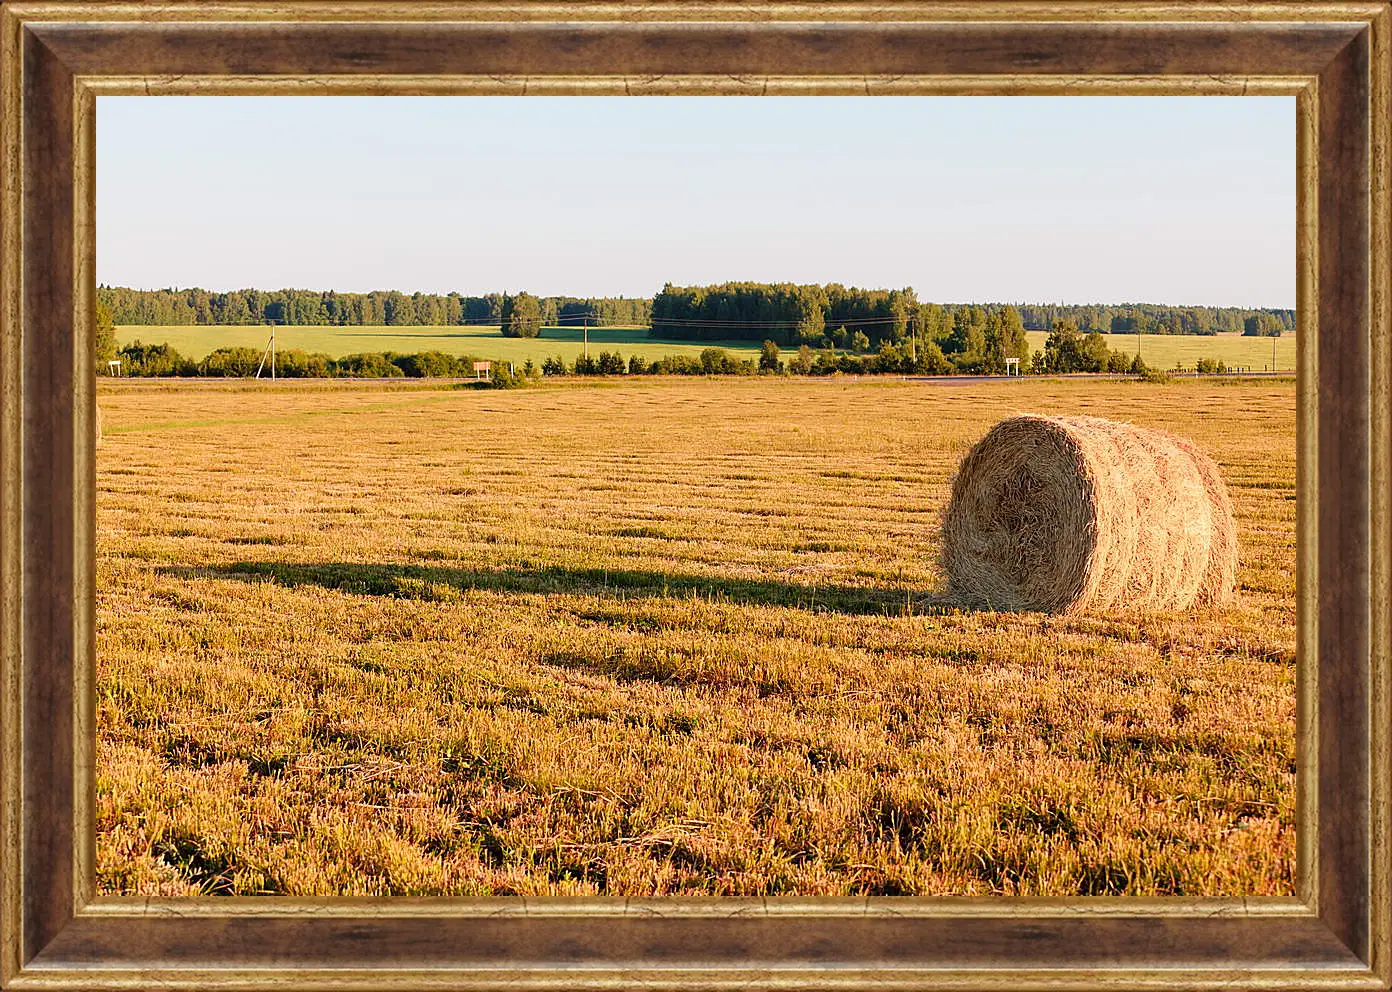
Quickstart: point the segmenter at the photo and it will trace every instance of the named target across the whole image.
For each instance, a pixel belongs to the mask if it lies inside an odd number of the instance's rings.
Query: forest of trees
[[[654,298],[534,296],[518,292],[515,299],[535,300],[541,326],[650,326],[651,337],[670,340],[772,340],[782,346],[803,344],[868,352],[909,339],[940,340],[955,327],[958,313],[965,310],[987,314],[1013,310],[1026,330],[1050,330],[1068,320],[1081,332],[1119,333],[1276,335],[1295,330],[1294,310],[1164,306],[1154,304],[1076,305],[1030,304],[938,304],[919,301],[913,289],[864,289],[833,284],[811,285],[734,282],[710,286],[678,287],[668,284]],[[289,289],[270,291],[246,289],[217,293],[201,289],[136,290],[102,285],[97,296],[117,325],[275,324],[306,325],[502,325],[506,293],[469,296],[375,291],[361,294]]]
[[[1280,336],[1285,330],[1293,328],[1293,323],[1288,326],[1281,318],[1281,312],[1262,311],[1246,317],[1243,323],[1243,336]]]
[[[1246,333],[1246,323],[1255,317],[1262,317],[1264,325],[1276,329],[1267,333],[1278,334],[1295,329],[1295,311],[1288,309],[1257,309],[1187,306],[1168,306],[1144,303],[1111,305],[1020,305],[1019,308],[1027,330],[1050,330],[1060,321],[1071,320],[1081,332],[1213,335],[1220,333]]]
[[[838,284],[812,285],[731,282],[717,285],[682,287],[667,284],[652,302],[650,336],[670,340],[772,340],[781,345],[799,345],[869,351],[913,337],[941,343],[960,327],[959,315],[967,310],[969,324],[984,325],[987,315],[1011,312],[1026,330],[1051,330],[1066,321],[1081,332],[1215,335],[1222,332],[1277,334],[1295,329],[1294,310],[1167,306],[1152,304],[1080,305],[937,304],[919,301],[912,287],[894,290],[849,288]]]
[[[500,332],[505,337],[533,338],[538,336],[543,325],[543,315],[539,300],[530,294],[523,292],[516,295],[504,295],[500,313]]]
[[[907,371],[1004,372],[1008,357],[1027,364],[1031,357],[1021,313],[1013,306],[948,306],[918,303],[912,290],[864,290],[833,284],[825,287],[782,284],[731,283],[710,287],[666,287],[653,301],[651,337],[673,340],[766,340],[777,346],[805,346],[816,349],[885,354],[881,367]]]
[[[650,336],[670,340],[772,340],[781,345],[827,342],[827,346],[852,347],[851,340],[857,333],[863,336],[866,350],[879,347],[882,342],[899,343],[907,338],[918,304],[912,290],[855,289],[833,284],[827,286],[738,282],[712,286],[678,287],[668,284],[652,300]]]
[[[649,325],[649,336],[664,340],[761,341],[758,360],[737,359],[717,347],[704,350],[700,359],[672,355],[654,362],[605,352],[567,364],[557,357],[518,375],[518,383],[534,375],[701,374],[1000,374],[1014,358],[1023,374],[1098,372],[1146,374],[1144,364],[1124,348],[1111,349],[1106,334],[1134,333],[1279,335],[1294,328],[1293,310],[1159,306],[1148,304],[1102,306],[941,304],[918,301],[914,290],[741,282],[699,287],[665,286],[653,299],[538,297],[524,292],[473,297],[383,291],[361,294],[293,290],[210,293],[201,289],[141,291],[101,286],[96,305],[96,350],[99,366],[118,356],[127,376],[253,375],[262,353],[250,348],[219,348],[199,362],[185,357],[166,344],[133,343],[118,350],[114,325],[234,324],[427,325],[468,324],[497,325],[505,337],[536,337],[545,325]],[[455,358],[439,353],[366,353],[339,358],[293,350],[280,353],[277,374],[290,377],[449,377],[469,375],[471,358]],[[1044,349],[1031,352],[1025,330],[1049,330]]]
[[[117,325],[276,324],[296,325],[387,326],[500,325],[505,295],[497,293],[480,296],[446,295],[384,291],[357,293],[287,289],[272,291],[244,289],[221,293],[198,289],[138,290],[101,285],[97,294]],[[536,298],[543,325],[606,326],[648,324],[651,300],[644,298],[580,298],[559,296]]]

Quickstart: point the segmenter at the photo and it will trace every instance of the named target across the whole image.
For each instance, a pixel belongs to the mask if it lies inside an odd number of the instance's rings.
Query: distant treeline
[[[196,288],[147,290],[100,286],[97,299],[107,307],[117,325],[282,324],[289,325],[388,326],[496,325],[502,321],[505,297],[502,293],[473,296],[376,291],[361,294],[289,289],[270,291],[247,289],[218,293]],[[543,323],[550,326],[648,325],[651,300],[644,298],[580,298],[562,296],[537,298]]]
[[[873,350],[885,343],[897,345],[912,337],[946,347],[946,340],[960,331],[962,313],[978,324],[988,315],[1013,311],[1027,330],[1051,330],[1067,321],[1082,332],[1210,335],[1225,332],[1272,336],[1295,328],[1294,310],[1164,306],[1155,304],[1073,305],[939,304],[918,301],[914,289],[861,289],[838,284],[812,285],[733,282],[716,285],[680,287],[669,284],[652,300],[650,336],[670,340],[772,340],[781,345],[854,348],[860,335]]]
[[[531,297],[527,294],[468,296],[378,291],[358,293],[288,289],[269,291],[246,289],[217,293],[201,289],[138,290],[101,286],[97,295],[118,325],[264,324],[361,326],[502,325],[509,300],[536,301],[542,326],[582,326],[650,325],[651,337],[670,340],[773,340],[779,344],[853,349],[859,333],[873,350],[911,338],[942,343],[956,329],[959,312],[1000,313],[1007,304],[938,304],[919,301],[913,289],[868,289],[840,286],[734,282],[711,286],[679,287],[668,284],[653,299],[616,297]],[[1167,306],[1154,304],[1073,305],[1025,304],[1013,306],[1026,330],[1051,330],[1067,320],[1083,332],[1211,335],[1228,332],[1267,336],[1295,330],[1294,310]]]
[[[1296,330],[1295,310],[1274,308],[1257,309],[1189,306],[1185,307],[1149,304],[1093,305],[1026,305],[1017,305],[1027,330],[1050,330],[1063,320],[1072,320],[1082,332],[1213,335],[1219,333],[1238,333],[1261,336],[1275,336]]]

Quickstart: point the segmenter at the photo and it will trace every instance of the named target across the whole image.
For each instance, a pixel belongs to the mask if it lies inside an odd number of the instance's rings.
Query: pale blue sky
[[[524,289],[539,294],[651,296],[666,282],[695,284],[738,279],[916,287],[921,300],[1124,302],[1291,307],[1295,297],[1295,110],[1293,97],[1126,97],[524,98],[512,97],[101,97],[98,101],[98,280],[133,287],[372,289],[466,293]]]

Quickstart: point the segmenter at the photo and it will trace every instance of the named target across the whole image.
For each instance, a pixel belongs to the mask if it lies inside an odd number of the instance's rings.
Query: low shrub
[[[334,362],[334,374],[339,377],[362,378],[387,378],[404,377],[404,371],[391,360],[388,353],[361,353],[340,358]]]
[[[199,374],[198,364],[184,357],[167,343],[146,345],[136,341],[119,350],[118,357],[122,363],[122,374],[129,376],[195,376]]]
[[[200,365],[199,371],[201,375],[211,377],[244,377],[254,375],[263,362],[264,353],[249,347],[229,347],[216,349],[208,355]]]

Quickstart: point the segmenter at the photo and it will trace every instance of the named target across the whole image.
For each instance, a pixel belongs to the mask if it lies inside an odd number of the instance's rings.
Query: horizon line
[[[212,289],[202,286],[187,286],[137,287],[99,282],[97,289],[118,289],[139,292],[181,292],[198,291],[221,294],[251,290],[262,292],[297,292],[363,295],[397,292],[407,296],[451,296],[484,298],[490,295],[516,295],[527,293],[539,299],[571,299],[576,300],[599,299],[650,300],[659,294],[642,295],[604,294],[534,293],[521,288],[514,294],[504,290],[491,290],[481,293],[470,293],[459,290],[437,291],[378,288],[367,290],[319,289],[306,287],[282,286],[275,289],[264,289],[254,286],[244,286],[231,289]],[[1089,306],[1113,307],[1155,306],[1181,308],[1296,311],[1297,306],[1197,303],[1174,303],[1156,300],[1132,300],[1111,302],[1095,300],[1083,302],[1065,301],[991,300],[942,300],[921,298],[916,302],[944,306],[979,306],[983,305],[1084,307]],[[714,286],[743,282],[759,285],[781,285],[812,286],[843,285],[846,289],[891,290],[889,286],[877,287],[832,283],[798,283],[793,281],[763,282],[756,280],[727,280],[723,283],[665,284],[678,288]]]

